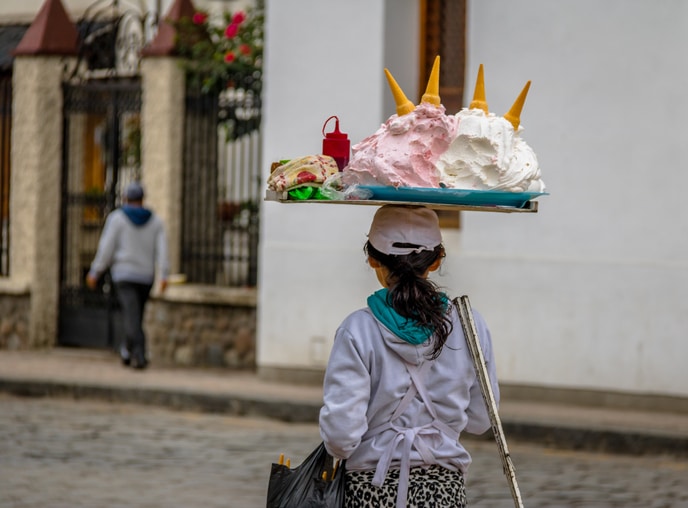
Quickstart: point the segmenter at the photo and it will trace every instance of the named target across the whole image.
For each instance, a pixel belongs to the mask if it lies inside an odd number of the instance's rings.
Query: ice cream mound
[[[385,70],[398,110],[373,134],[352,147],[352,156],[342,175],[343,182],[348,186],[361,185],[488,190],[499,190],[509,192],[545,192],[545,186],[540,177],[540,170],[535,153],[521,137],[520,116],[530,84],[529,81],[509,111],[502,117],[489,112],[485,98],[483,66],[479,69],[473,100],[468,108],[464,108],[455,115],[447,115],[439,97],[439,57],[436,57],[425,93],[418,107],[408,100],[389,71]]]

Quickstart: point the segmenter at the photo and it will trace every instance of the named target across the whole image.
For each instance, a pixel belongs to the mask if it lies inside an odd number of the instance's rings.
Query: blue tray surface
[[[541,192],[511,192],[491,190],[481,190],[434,188],[378,186],[370,186],[363,185],[359,187],[371,191],[373,195],[370,199],[376,200],[389,201],[421,202],[428,203],[479,206],[507,206],[520,208],[525,206],[527,202],[536,197],[548,194]]]

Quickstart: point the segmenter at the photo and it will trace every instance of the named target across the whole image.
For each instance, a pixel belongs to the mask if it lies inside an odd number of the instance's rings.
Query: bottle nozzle
[[[339,120],[337,116],[333,115],[326,120],[323,126],[322,131],[323,137],[327,138],[340,139],[345,139],[348,134],[340,132],[339,127]],[[335,119],[335,126],[334,131],[325,134],[325,129],[327,125],[332,119]]]

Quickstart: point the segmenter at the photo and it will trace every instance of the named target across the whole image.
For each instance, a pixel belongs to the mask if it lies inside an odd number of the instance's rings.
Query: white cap
[[[377,210],[372,222],[368,236],[369,243],[379,252],[389,255],[406,255],[412,253],[416,253],[426,250],[434,250],[442,241],[441,232],[437,215],[433,210],[425,207],[386,205]]]

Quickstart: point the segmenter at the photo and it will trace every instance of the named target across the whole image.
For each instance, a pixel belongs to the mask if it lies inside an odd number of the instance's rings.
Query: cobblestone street
[[[199,507],[263,508],[269,465],[283,452],[297,465],[319,442],[317,426],[313,424],[288,424],[269,420],[166,410],[152,407],[59,399],[17,398],[0,394],[0,508]],[[688,461],[665,456],[638,457],[554,450],[508,441],[525,507],[688,507]],[[467,482],[470,507],[509,507],[514,506],[494,442],[477,440],[468,443],[475,460]]]

